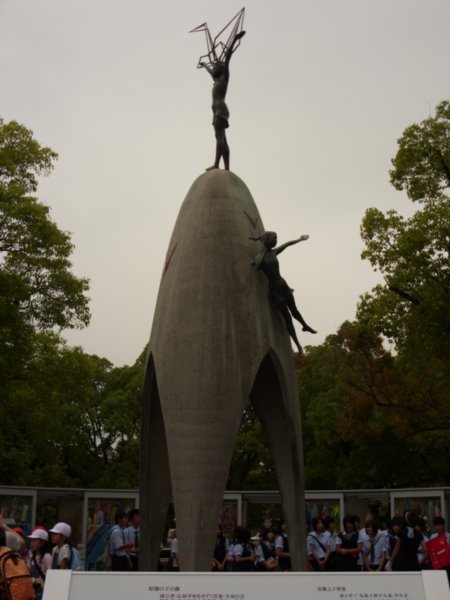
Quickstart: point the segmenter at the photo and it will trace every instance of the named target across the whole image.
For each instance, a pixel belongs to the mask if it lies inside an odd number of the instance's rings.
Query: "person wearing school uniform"
[[[42,527],[36,527],[28,537],[30,541],[31,549],[27,558],[27,566],[31,575],[36,596],[35,600],[42,600],[47,571],[52,568],[52,553],[49,544],[48,537],[48,532]]]
[[[281,532],[279,536],[275,538],[275,543],[276,555],[278,559],[278,566],[280,571],[290,571],[292,570],[288,538],[287,523],[286,521],[281,521]]]
[[[328,537],[328,542],[330,553],[327,563],[327,571],[336,571],[336,563],[337,559],[336,548],[336,541],[338,536],[336,523],[334,517],[328,516],[323,518],[323,522],[325,530],[325,533]]]
[[[62,522],[58,522],[53,528],[48,531],[51,533],[51,540],[54,545],[52,556],[52,569],[69,569],[72,555],[70,543],[71,527],[69,524]]]
[[[215,572],[224,571],[226,567],[227,559],[227,541],[223,534],[223,528],[219,523],[217,531],[211,570]]]
[[[330,554],[329,541],[329,536],[325,531],[324,525],[322,519],[315,517],[311,522],[313,531],[308,534],[307,539],[307,551],[310,565],[314,571],[325,571],[327,568],[327,563]]]
[[[427,557],[427,550],[422,534],[415,529],[416,521],[416,516],[411,512],[405,514],[403,520],[395,516],[392,520],[392,528],[393,534],[392,541],[391,562],[393,571],[418,571],[419,567],[418,554],[420,545],[422,548],[422,555]]]
[[[235,532],[236,543],[234,545],[233,551],[234,559],[232,565],[232,570],[235,572],[250,572],[254,570],[255,557],[250,540],[251,534],[250,530],[245,527],[237,526]]]
[[[336,551],[337,555],[336,568],[337,571],[357,571],[361,569],[358,566],[358,560],[361,549],[361,543],[359,543],[359,534],[356,528],[356,522],[353,516],[346,516],[343,520],[344,529],[338,536],[336,540]]]
[[[236,543],[235,533],[234,531],[232,535],[227,541],[227,553],[226,570],[229,571],[233,571],[234,555],[234,551]]]
[[[132,546],[127,540],[125,531],[128,521],[128,515],[123,511],[117,511],[115,518],[115,524],[112,528],[109,543],[109,551],[111,558],[111,567],[112,571],[132,571],[132,563],[129,555],[129,551]]]
[[[362,570],[367,571],[383,571],[386,561],[387,551],[386,540],[385,536],[380,533],[376,524],[372,520],[365,523],[365,528],[361,529],[359,533],[358,543],[361,545],[361,555],[363,562]]]
[[[275,540],[275,532],[273,528],[263,529],[261,541],[256,550],[257,557],[257,570],[261,571],[272,572],[278,568],[278,560],[276,555]]]

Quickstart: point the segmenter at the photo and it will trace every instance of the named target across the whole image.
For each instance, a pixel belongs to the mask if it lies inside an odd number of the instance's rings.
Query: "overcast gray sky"
[[[134,362],[148,340],[165,254],[180,206],[193,180],[214,160],[214,142],[210,104],[212,79],[195,65],[205,49],[204,34],[187,32],[207,20],[213,35],[242,7],[242,3],[205,0],[0,0],[0,114],[7,121],[15,119],[33,130],[38,141],[60,153],[54,172],[39,185],[38,197],[52,208],[52,216],[61,228],[72,232],[74,272],[90,279],[92,320],[88,329],[66,334],[70,343],[110,359],[116,365]],[[405,195],[390,187],[388,173],[398,138],[406,127],[431,115],[437,103],[450,96],[450,0],[247,0],[245,22],[247,35],[232,60],[227,102],[232,116],[227,134],[231,150],[231,169],[247,184],[259,208],[266,229],[277,230],[280,243],[308,232],[311,240],[282,254],[282,273],[294,291],[302,313],[319,335],[299,334],[303,344],[317,344],[355,314],[357,298],[378,280],[368,263],[362,261],[359,228],[365,209],[372,206],[410,214],[413,208]]]

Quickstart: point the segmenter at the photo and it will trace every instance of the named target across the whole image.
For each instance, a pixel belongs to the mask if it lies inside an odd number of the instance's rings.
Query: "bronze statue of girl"
[[[226,137],[226,130],[229,126],[229,111],[225,101],[229,78],[229,63],[238,41],[245,35],[245,31],[241,31],[234,35],[230,44],[225,53],[224,61],[217,60],[211,64],[204,62],[200,62],[199,66],[205,68],[214,80],[212,95],[213,125],[215,131],[216,143],[216,153],[214,165],[206,170],[219,169],[220,158],[223,158],[225,169],[229,171],[230,157],[230,152]]]
[[[289,246],[293,245],[305,240],[309,239],[309,235],[303,235],[299,238],[276,247],[277,241],[277,235],[275,232],[267,231],[258,237],[250,237],[249,239],[256,241],[261,241],[264,245],[264,249],[256,255],[253,264],[256,269],[261,269],[267,278],[269,283],[269,289],[272,301],[274,305],[281,313],[286,323],[287,329],[290,335],[298,349],[300,355],[303,355],[303,350],[298,340],[293,323],[292,316],[301,323],[303,330],[314,334],[318,333],[307,324],[296,306],[293,291],[286,282],[280,275],[279,262],[277,256]]]

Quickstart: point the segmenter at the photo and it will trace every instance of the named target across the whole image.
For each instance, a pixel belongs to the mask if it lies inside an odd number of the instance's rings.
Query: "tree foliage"
[[[411,200],[420,202],[420,208],[408,219],[392,209],[384,213],[374,207],[367,210],[361,228],[365,248],[362,254],[382,276],[383,281],[359,300],[356,322],[343,324],[336,335],[328,337],[324,344],[310,350],[299,366],[299,381],[303,410],[307,487],[331,488],[448,485],[450,478],[448,459],[450,451],[450,405],[448,401],[450,385],[450,206],[448,195],[450,155],[450,104],[444,101],[436,108],[436,116],[406,129],[399,141],[399,149],[393,163],[390,180],[397,189],[406,191]],[[392,344],[393,352],[387,351],[386,340]]]
[[[78,347],[70,347],[55,333],[37,333],[32,355],[27,362],[20,379],[10,393],[7,406],[2,406],[2,421],[0,479],[5,484],[65,487],[77,486],[82,487],[131,488],[138,486],[138,453],[141,401],[144,365],[144,352],[134,365],[116,368],[107,359],[85,353]]]
[[[71,273],[70,255],[73,249],[69,234],[62,232],[50,218],[48,208],[28,193],[37,189],[37,175],[47,174],[51,170],[56,154],[33,139],[31,131],[13,121],[7,125],[0,119],[0,261],[3,310],[4,314],[37,330],[47,330],[57,327],[61,329],[86,325],[89,320],[88,300],[84,295],[88,288],[87,280],[78,278]]]
[[[358,310],[358,318],[368,323],[395,343],[398,349],[413,338],[420,339],[429,352],[448,349],[450,338],[449,300],[450,286],[449,236],[450,232],[450,204],[447,199],[428,203],[407,220],[392,209],[385,214],[374,208],[367,210],[361,229],[365,247],[361,257],[369,260],[373,267],[383,275],[384,282],[362,297]]]
[[[57,159],[57,154],[48,147],[43,147],[33,137],[33,132],[15,121],[7,123],[0,117],[0,180],[3,186],[10,188],[21,188],[22,193],[36,192],[38,183],[37,176],[49,174],[53,167],[53,161]]]
[[[243,414],[233,453],[227,487],[230,490],[248,489],[259,490],[277,489],[277,480],[271,455],[263,428],[257,417],[252,405],[249,401]]]
[[[311,489],[399,487],[435,485],[448,483],[450,473],[447,458],[450,447],[448,410],[444,414],[439,406],[429,404],[423,396],[425,386],[419,387],[394,356],[383,347],[382,338],[359,322],[345,322],[336,334],[328,337],[323,345],[311,349],[299,365],[299,381],[304,421],[304,438],[306,462],[306,485]]]
[[[30,194],[37,189],[38,177],[49,173],[57,156],[51,149],[42,146],[34,139],[31,131],[15,122],[6,123],[0,118],[0,410],[2,457],[0,471],[3,483],[28,483],[33,476],[40,474],[39,457],[50,481],[62,474],[58,468],[60,457],[55,450],[55,444],[62,444],[68,431],[55,396],[57,387],[64,397],[69,397],[77,378],[68,383],[67,359],[56,332],[66,328],[83,326],[89,322],[88,298],[84,295],[88,288],[87,280],[76,277],[71,271],[70,255],[73,248],[68,234],[61,231],[49,216],[49,209]],[[51,460],[51,452],[55,452],[55,460]]]
[[[436,113],[434,117],[430,117],[419,124],[414,124],[407,128],[398,142],[399,147],[396,156],[392,162],[394,168],[390,172],[391,182],[397,190],[405,190],[412,201],[433,201],[447,198],[450,186],[450,102],[446,100],[440,103],[436,108]]]
[[[88,298],[84,295],[88,288],[87,280],[75,276],[71,271],[70,255],[73,248],[68,234],[61,231],[49,216],[49,209],[29,193],[37,190],[37,177],[48,173],[57,155],[48,148],[40,146],[29,130],[15,122],[5,123],[0,118],[0,383],[2,396],[7,397],[11,388],[20,378],[34,347],[36,333],[85,326],[89,320]]]

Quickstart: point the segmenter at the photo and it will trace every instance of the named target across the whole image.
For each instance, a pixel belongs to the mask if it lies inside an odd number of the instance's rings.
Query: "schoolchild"
[[[359,542],[359,534],[356,530],[356,522],[354,516],[346,516],[343,520],[344,529],[338,536],[336,540],[336,551],[337,555],[336,568],[337,571],[358,571],[358,560],[361,549],[361,545]]]
[[[278,564],[279,570],[284,572],[292,570],[290,554],[288,536],[288,531],[287,522],[283,520],[281,523],[281,532],[275,541],[276,555],[278,559]]]
[[[391,540],[391,562],[393,571],[419,571],[418,555],[419,547],[422,546],[422,555],[426,557],[427,551],[422,534],[415,530],[415,518],[413,513],[407,513],[403,519],[396,517],[392,520],[392,524],[393,536]]]
[[[227,541],[228,541],[227,550],[227,555],[226,570],[229,571],[233,571],[234,555],[234,551],[236,543],[237,543],[234,531],[232,535]]]
[[[226,540],[223,534],[223,527],[219,524],[216,534],[216,538],[213,556],[212,566],[211,570],[215,572],[224,571],[226,566],[227,558],[227,545]]]
[[[33,579],[33,586],[36,596],[36,600],[41,600],[43,595],[44,588],[47,571],[52,568],[52,554],[48,539],[48,533],[43,527],[36,527],[29,536],[31,549],[27,558],[27,566]]]
[[[254,567],[255,558],[252,546],[250,542],[251,534],[250,530],[241,526],[237,526],[235,532],[236,542],[234,546],[234,558],[232,570],[236,572],[248,572],[253,571]]]
[[[361,546],[361,554],[363,561],[363,571],[383,571],[385,566],[387,553],[386,540],[385,536],[381,534],[376,523],[373,521],[369,521],[365,523],[365,528],[360,530],[359,535],[358,542]]]
[[[52,535],[51,539],[54,546],[52,556],[52,562],[51,569],[70,569],[71,549],[70,545],[71,527],[67,523],[59,522],[53,528],[49,530]]]
[[[275,531],[271,528],[263,529],[261,542],[257,551],[259,556],[257,563],[258,570],[263,571],[273,571],[278,568],[278,562],[276,554],[275,541]]]
[[[336,523],[334,518],[330,516],[323,517],[323,524],[325,529],[325,533],[328,537],[328,542],[330,553],[327,563],[327,571],[335,571],[336,569],[337,554],[336,553],[336,541],[338,536]]]
[[[307,551],[311,568],[315,571],[324,571],[327,567],[327,562],[330,554],[329,541],[329,535],[325,533],[325,529],[322,519],[314,517],[311,522],[313,531],[307,536]]]
[[[128,542],[125,531],[128,521],[128,514],[120,509],[115,516],[115,524],[112,529],[109,541],[109,552],[111,559],[111,567],[112,571],[123,571],[127,572],[132,570],[132,563],[129,554],[129,550],[133,545]]]

